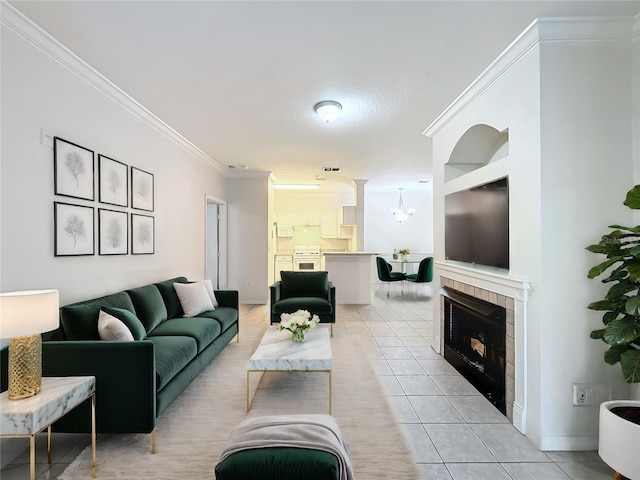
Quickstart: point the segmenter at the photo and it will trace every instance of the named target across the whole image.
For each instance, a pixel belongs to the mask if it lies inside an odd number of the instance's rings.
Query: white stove
[[[319,245],[294,245],[293,264],[293,271],[318,271],[321,267],[321,254]]]

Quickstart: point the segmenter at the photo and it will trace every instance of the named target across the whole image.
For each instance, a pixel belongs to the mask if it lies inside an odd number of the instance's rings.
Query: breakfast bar
[[[336,287],[336,303],[341,304],[370,304],[372,257],[378,253],[366,252],[325,252],[325,268],[329,273],[329,278]]]

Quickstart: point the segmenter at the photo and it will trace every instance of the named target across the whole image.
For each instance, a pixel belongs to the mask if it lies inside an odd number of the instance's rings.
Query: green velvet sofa
[[[184,314],[173,283],[189,283],[185,277],[177,277],[172,279],[69,305],[60,308],[60,328],[43,335],[43,376],[95,375],[96,379],[96,425],[98,433],[152,433],[152,450],[155,450],[155,432],[156,420],[163,412],[231,340],[239,334],[239,292],[232,290],[215,290],[218,306],[212,311],[204,312],[196,317],[182,318]],[[130,341],[101,341],[98,332],[98,317],[101,307],[113,307],[127,310],[135,314],[146,329],[145,339]],[[71,432],[90,432],[89,403],[71,412],[54,425],[54,431]]]

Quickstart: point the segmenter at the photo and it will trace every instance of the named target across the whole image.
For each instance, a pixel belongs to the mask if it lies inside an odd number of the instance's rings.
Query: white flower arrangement
[[[299,310],[291,314],[287,313],[282,313],[280,323],[278,326],[278,331],[287,330],[294,333],[301,331],[304,333],[305,331],[311,328],[315,328],[320,318],[316,315],[311,316],[310,312],[303,310]]]

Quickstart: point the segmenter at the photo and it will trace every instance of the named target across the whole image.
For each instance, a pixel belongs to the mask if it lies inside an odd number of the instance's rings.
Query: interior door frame
[[[204,240],[204,274],[206,278],[208,267],[208,235],[209,231],[208,218],[208,209],[210,204],[215,204],[218,208],[217,222],[218,226],[217,230],[218,258],[218,280],[220,289],[226,288],[228,279],[227,274],[227,202],[209,194],[205,194],[204,223],[205,227],[204,232],[205,239]]]

